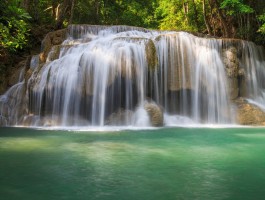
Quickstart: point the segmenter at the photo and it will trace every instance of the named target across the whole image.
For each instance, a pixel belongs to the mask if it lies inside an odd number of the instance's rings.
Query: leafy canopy
[[[11,1],[3,1],[3,2],[0,7],[0,41],[1,46],[7,49],[12,52],[16,51],[17,49],[21,49],[27,44],[27,40],[29,28],[27,21],[31,18],[29,14],[23,9],[18,7],[17,5],[17,1],[13,0]]]
[[[227,14],[233,16],[231,15],[242,14],[253,13],[254,11],[254,9],[247,5],[243,3],[243,0],[224,0],[221,4],[221,8],[223,9],[227,9]]]
[[[265,35],[265,13],[261,15],[260,14],[259,19],[262,23],[261,27],[259,28],[258,32],[263,33],[261,34]]]

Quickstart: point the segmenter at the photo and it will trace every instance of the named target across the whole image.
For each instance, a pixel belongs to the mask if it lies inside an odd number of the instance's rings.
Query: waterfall
[[[265,111],[265,61],[264,57],[265,53],[264,49],[261,47],[257,47],[254,43],[248,42],[246,42],[242,44],[243,46],[242,59],[240,64],[243,69],[245,69],[246,77],[246,95],[248,98],[249,102],[253,103],[261,108]]]
[[[41,63],[40,55],[32,57],[30,69],[32,72],[30,77],[26,77],[0,97],[0,125],[52,126],[104,126],[108,125],[139,126],[148,126],[156,124],[155,120],[164,118],[164,125],[191,124],[235,124],[235,112],[232,99],[243,96],[264,108],[265,104],[264,80],[265,76],[264,64],[265,60],[263,50],[250,42],[242,41],[233,41],[210,38],[201,38],[185,32],[163,31],[153,31],[142,28],[123,26],[108,26],[70,25],[67,30],[67,36],[62,44],[53,46],[47,54],[46,62]],[[163,112],[164,116],[158,115],[159,111]],[[244,78],[240,77],[241,72],[245,74]]]
[[[202,39],[183,32],[179,33],[171,33],[159,36],[159,42],[157,42],[160,69],[161,78],[160,87],[159,91],[164,91],[160,94],[164,107],[167,112],[179,113],[181,115],[188,116],[196,122],[215,123],[228,123],[233,121],[227,116],[232,116],[227,89],[227,84],[224,65],[221,59],[221,53],[222,51],[220,41],[213,39]]]

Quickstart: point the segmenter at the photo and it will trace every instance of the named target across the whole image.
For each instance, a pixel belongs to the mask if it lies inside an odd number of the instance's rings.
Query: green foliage
[[[111,25],[123,25],[121,24],[127,25],[140,26],[148,28],[156,28],[157,24],[154,17],[154,10],[156,6],[156,0],[144,0],[146,1],[138,0],[115,0],[111,1],[93,0],[79,0],[76,4],[74,12],[74,23],[81,23]]]
[[[131,0],[130,3],[126,3],[126,1],[122,2],[120,5],[123,11],[121,17],[121,23],[124,24],[139,26],[147,27],[148,28],[155,28],[156,24],[156,23],[153,16],[155,2],[150,0],[142,1]],[[154,2],[153,6],[152,3],[152,2]]]
[[[249,39],[259,36],[265,35],[265,13],[262,11],[265,6],[264,0],[256,0],[254,4],[252,0],[219,0],[215,1],[211,0],[120,0],[75,0],[73,5],[71,0],[1,0],[0,9],[0,41],[1,47],[7,49],[12,52],[22,49],[27,45],[27,39],[29,35],[29,20],[33,26],[52,25],[55,29],[67,26],[69,23],[84,24],[111,25],[129,25],[155,29],[170,30],[181,30],[197,32],[212,32],[213,35]],[[61,22],[62,26],[57,26],[59,13],[63,13]],[[231,30],[231,35],[225,35],[224,24],[227,24],[227,29]],[[203,2],[205,3],[204,7],[206,11],[203,13]],[[68,8],[74,5],[73,10]],[[225,19],[221,19],[222,15]],[[258,20],[256,16],[259,16]]]
[[[260,20],[262,24],[259,29],[258,32],[259,32],[264,35],[265,35],[265,13],[261,15],[257,18]]]
[[[29,28],[27,21],[31,18],[27,12],[23,9],[16,6],[17,1],[9,1],[8,4],[5,0],[0,8],[2,15],[0,18],[0,34],[1,46],[7,49],[12,52],[14,52],[19,49],[21,49],[27,45],[27,40]]]
[[[190,1],[186,0],[185,3],[187,3],[189,9],[186,14],[184,11],[183,5],[183,1],[175,0],[162,0],[158,1],[158,6],[155,11],[155,16],[158,22],[159,26],[160,29],[165,30],[177,30],[196,31],[200,31],[204,25],[203,21],[202,8],[201,1],[199,0],[194,1],[195,5],[194,6],[193,1],[189,0]],[[201,12],[196,13],[194,12],[194,8],[200,11]],[[196,16],[197,18],[197,23],[196,20]],[[198,16],[195,15],[197,14]]]
[[[74,16],[74,23],[87,24],[85,23],[92,24],[96,24],[96,21],[98,20],[95,20],[96,16],[95,9],[91,9],[93,8],[93,3],[92,1],[82,0],[78,0],[76,4],[74,10],[75,15]]]
[[[238,14],[242,14],[253,13],[254,11],[254,9],[247,5],[243,3],[243,0],[224,0],[221,4],[221,8],[227,10],[227,14],[232,16]]]

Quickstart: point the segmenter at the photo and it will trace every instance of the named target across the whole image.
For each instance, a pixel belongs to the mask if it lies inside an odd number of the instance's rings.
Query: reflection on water
[[[264,158],[265,146],[265,133],[264,128],[222,128],[218,129],[200,128],[167,128],[143,130],[106,131],[96,132],[53,130],[39,130],[20,128],[0,128],[0,196],[4,199],[133,199],[200,199],[204,200],[227,199],[263,199],[265,193],[264,189],[265,179],[265,162]]]

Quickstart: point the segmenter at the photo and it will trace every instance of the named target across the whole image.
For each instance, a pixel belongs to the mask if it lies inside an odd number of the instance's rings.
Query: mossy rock
[[[67,33],[66,29],[61,29],[63,30],[59,30],[52,32],[51,32],[47,34],[42,42],[42,53],[40,55],[40,62],[46,62],[46,59],[49,53],[53,46],[58,45],[60,45],[66,38],[66,33]]]
[[[147,42],[145,47],[146,55],[146,59],[148,64],[148,68],[149,70],[153,70],[157,69],[158,65],[158,59],[155,45],[153,41],[152,40],[148,40],[148,42]]]

